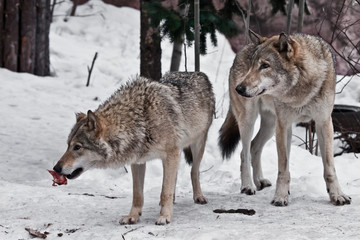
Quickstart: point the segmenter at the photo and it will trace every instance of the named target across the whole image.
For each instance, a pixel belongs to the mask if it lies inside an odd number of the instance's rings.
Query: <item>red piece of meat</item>
[[[52,186],[62,185],[66,185],[67,183],[67,179],[65,175],[63,175],[51,170],[48,170],[48,171],[53,177],[53,182]]]

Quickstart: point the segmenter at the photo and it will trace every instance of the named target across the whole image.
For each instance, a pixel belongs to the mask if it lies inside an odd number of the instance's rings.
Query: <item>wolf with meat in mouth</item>
[[[214,113],[215,100],[211,84],[206,75],[198,72],[194,73],[175,72],[167,74],[158,82],[141,77],[123,86],[93,112],[89,110],[86,114],[82,113],[76,114],[76,123],[68,136],[68,147],[65,153],[53,168],[57,172],[72,180],[88,169],[95,168],[121,167],[127,164],[131,164],[133,180],[133,198],[132,207],[129,214],[120,220],[120,224],[132,224],[137,223],[141,214],[144,201],[143,191],[146,161],[157,158],[161,158],[163,165],[163,182],[160,201],[161,207],[160,216],[155,223],[159,225],[170,223],[172,216],[173,198],[181,150],[183,150],[188,163],[192,163],[191,176],[193,188],[193,196],[195,203],[203,204],[207,203],[200,186],[199,175],[199,166],[203,155],[209,127],[211,125]]]

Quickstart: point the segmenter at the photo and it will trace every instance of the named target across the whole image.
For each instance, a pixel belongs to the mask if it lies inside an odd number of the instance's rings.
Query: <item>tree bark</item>
[[[39,76],[46,76],[50,75],[50,71],[49,67],[50,63],[49,54],[49,41],[50,19],[50,0],[37,0],[37,13],[36,46],[36,57],[35,74]]]
[[[195,63],[195,71],[199,72],[200,70],[200,1],[198,0],[194,0],[194,31],[195,37],[194,41],[195,41],[194,45]]]
[[[35,55],[36,25],[36,1],[22,0],[21,11],[20,34],[21,41],[20,44],[20,52],[19,71],[21,72],[34,73],[35,67]]]
[[[290,0],[288,4],[287,13],[287,19],[286,32],[288,35],[291,33],[290,29],[291,31],[291,27],[292,11],[294,3],[294,0]]]
[[[158,28],[155,28],[150,25],[150,19],[147,15],[145,10],[143,7],[143,3],[151,1],[147,0],[142,0],[140,8],[141,14],[141,22],[140,45],[140,75],[157,81],[161,78],[161,40],[159,30]]]
[[[3,45],[4,47],[3,42],[3,38],[4,34],[3,27],[3,19],[4,1],[6,0],[0,0],[0,67],[3,67]]]
[[[7,0],[4,11],[5,18],[4,27],[4,49],[3,55],[4,67],[12,71],[18,71],[18,62],[19,40],[19,27],[18,29],[19,21],[19,0]]]
[[[299,3],[299,10],[298,17],[297,32],[301,33],[302,32],[303,22],[304,10],[305,0],[300,0]]]
[[[181,59],[182,53],[183,41],[174,41],[173,44],[173,48],[171,61],[170,72],[178,71],[180,66]]]
[[[78,4],[78,0],[73,0],[73,5],[72,10],[70,16],[75,16],[76,11]]]
[[[53,20],[53,15],[55,7],[57,3],[57,0],[53,0],[53,2],[51,6],[50,15],[50,22],[54,21]]]

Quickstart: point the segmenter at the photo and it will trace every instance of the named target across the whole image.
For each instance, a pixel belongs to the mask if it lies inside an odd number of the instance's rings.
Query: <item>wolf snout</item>
[[[62,166],[61,166],[58,164],[56,164],[53,168],[54,171],[60,174],[61,174],[62,170]]]
[[[251,97],[247,92],[247,87],[245,85],[241,84],[239,84],[235,89],[238,94],[245,97]]]

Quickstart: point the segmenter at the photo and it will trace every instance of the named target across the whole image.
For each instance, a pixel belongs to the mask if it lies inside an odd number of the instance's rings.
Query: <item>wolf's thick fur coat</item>
[[[237,54],[230,72],[229,80],[230,106],[227,116],[220,130],[219,144],[223,157],[230,157],[241,137],[242,144],[241,161],[241,192],[251,195],[255,193],[255,187],[260,190],[271,185],[270,181],[263,177],[260,157],[265,144],[276,132],[276,140],[278,156],[278,174],[275,195],[271,203],[277,206],[283,206],[288,204],[288,196],[290,192],[290,182],[289,161],[292,131],[291,127],[293,122],[314,120],[316,124],[316,129],[324,167],[324,177],[331,202],[337,205],[349,204],[352,199],[341,191],[336,174],[333,158],[333,129],[331,115],[334,103],[336,78],[333,57],[328,44],[320,38],[303,34],[288,35],[282,34],[268,38],[262,37],[250,31],[253,42],[246,46]],[[260,130],[251,142],[255,121],[259,113],[261,117]],[[251,164],[253,168],[253,178],[251,178]]]
[[[97,168],[120,167],[126,164],[132,164],[133,185],[133,202],[130,214],[121,220],[121,224],[131,224],[137,222],[142,211],[143,201],[143,189],[146,161],[159,157],[163,161],[164,174],[163,185],[161,195],[161,212],[156,224],[165,224],[171,222],[174,190],[181,149],[184,150],[188,162],[192,162],[191,178],[193,186],[194,202],[202,204],[207,202],[201,191],[199,179],[199,167],[203,154],[208,131],[214,115],[215,101],[211,84],[206,75],[200,72],[192,73],[177,72],[167,74],[158,82],[141,77],[123,86],[93,112],[89,110],[87,114],[77,113],[77,121],[68,138],[68,149],[53,169],[69,178],[74,178],[90,168]]]

